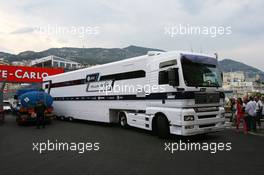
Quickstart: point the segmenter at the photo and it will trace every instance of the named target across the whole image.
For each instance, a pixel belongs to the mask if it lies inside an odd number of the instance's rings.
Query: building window
[[[42,63],[37,63],[39,64],[32,65],[35,67],[43,67]]]
[[[53,67],[58,67],[59,66],[57,61],[53,61]]]
[[[66,63],[66,68],[69,68],[67,69],[71,68],[71,64],[70,63]]]
[[[72,64],[72,68],[74,69],[78,66],[76,64]]]
[[[44,67],[52,67],[52,60],[47,60],[49,61],[46,61],[43,63]]]
[[[65,63],[64,62],[60,62],[60,67],[65,67]]]

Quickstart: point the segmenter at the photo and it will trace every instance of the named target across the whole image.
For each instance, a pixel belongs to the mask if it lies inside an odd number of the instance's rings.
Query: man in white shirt
[[[250,100],[247,104],[245,110],[248,114],[249,116],[249,130],[252,131],[250,130],[256,131],[256,105],[257,107],[256,102],[253,98],[254,97],[250,97],[249,100]]]

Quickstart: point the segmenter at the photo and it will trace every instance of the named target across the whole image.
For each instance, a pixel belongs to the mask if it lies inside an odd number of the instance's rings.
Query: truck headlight
[[[192,115],[187,115],[189,116],[184,116],[184,121],[194,121],[194,116]]]

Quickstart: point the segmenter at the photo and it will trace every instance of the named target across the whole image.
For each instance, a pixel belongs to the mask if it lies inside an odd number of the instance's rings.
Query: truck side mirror
[[[179,77],[178,68],[171,68],[173,69],[169,69],[168,72],[168,77],[169,85],[172,86],[179,86]]]

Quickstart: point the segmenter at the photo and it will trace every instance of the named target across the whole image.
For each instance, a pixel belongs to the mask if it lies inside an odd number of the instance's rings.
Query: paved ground
[[[143,175],[154,174],[174,174],[208,174],[212,175],[217,174],[222,175],[233,174],[245,174],[264,175],[264,137],[249,134],[237,133],[232,129],[228,129],[222,132],[211,134],[204,136],[184,138],[180,137],[172,137],[168,140],[163,140],[154,136],[149,132],[137,129],[123,129],[113,125],[107,125],[95,123],[79,122],[69,123],[71,122],[55,121],[45,129],[37,130],[34,126],[25,127],[17,126],[13,116],[7,116],[5,125],[0,126],[0,175],[11,175],[15,174],[19,175],[60,174],[79,174],[92,175],[101,174],[110,175],[115,174],[130,175],[145,174]],[[47,139],[68,142],[100,142],[100,150],[96,152],[88,152],[83,154],[79,154],[75,152],[46,152],[42,154],[32,150],[32,143],[39,141],[47,141]],[[232,143],[232,151],[218,152],[214,154],[199,151],[183,152],[178,151],[171,154],[164,150],[164,142],[180,142],[180,140],[186,142],[205,142],[209,143],[216,142]]]
[[[260,128],[257,124],[257,131],[255,132],[251,132],[251,131],[247,133],[253,135],[260,136],[264,137],[264,120],[262,117],[261,121],[261,125]],[[226,118],[226,125],[227,129],[230,129],[235,130],[236,128],[236,126],[234,122],[231,123],[229,118]],[[243,125],[241,121],[240,126],[240,130],[242,131],[243,129]]]

